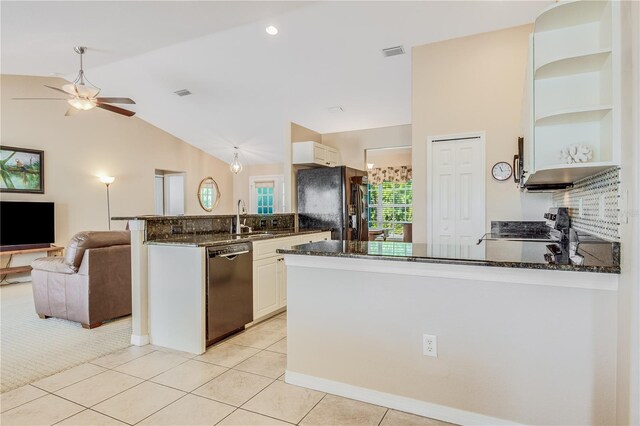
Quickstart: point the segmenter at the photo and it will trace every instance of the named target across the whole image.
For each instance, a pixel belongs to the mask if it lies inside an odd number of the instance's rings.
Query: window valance
[[[368,182],[373,185],[378,185],[384,182],[404,183],[412,179],[412,166],[395,166],[397,167],[375,168],[368,171]]]

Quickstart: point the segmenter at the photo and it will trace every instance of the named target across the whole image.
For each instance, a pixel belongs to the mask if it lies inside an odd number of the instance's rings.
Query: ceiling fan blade
[[[98,102],[107,103],[131,104],[136,104],[136,102],[129,98],[117,97],[98,97],[96,99]]]
[[[79,110],[73,107],[71,107],[66,111],[65,116],[72,116],[76,115],[79,111]]]
[[[59,88],[53,87],[54,86],[43,85],[46,87],[56,91],[61,92],[67,95],[69,95],[71,94]]]
[[[65,101],[69,99],[67,98],[12,98],[12,100],[63,100]]]
[[[103,103],[97,103],[96,106],[103,109],[129,117],[135,115],[135,112],[126,109],[111,105]]]

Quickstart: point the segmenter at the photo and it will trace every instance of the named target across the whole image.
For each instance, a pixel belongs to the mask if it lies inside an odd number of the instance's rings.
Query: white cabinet
[[[254,320],[265,316],[279,309],[279,288],[277,269],[277,259],[269,258],[258,260],[253,262]]]
[[[253,300],[254,322],[264,319],[282,308],[286,307],[287,298],[286,273],[283,256],[277,253],[278,248],[287,249],[295,245],[324,240],[331,240],[331,232],[323,232],[321,233],[307,234],[290,237],[277,238],[253,242]]]
[[[544,12],[536,19],[533,40],[533,62],[531,71],[533,83],[532,125],[533,131],[533,146],[530,137],[528,143],[533,155],[528,165],[528,184],[557,183],[571,182],[620,164],[620,125],[619,90],[620,80],[619,3],[615,1],[572,1],[557,4]],[[575,144],[585,145],[592,150],[592,158],[589,162],[567,164],[562,159],[561,150]]]
[[[322,166],[333,167],[339,164],[339,152],[334,148],[311,141],[306,142],[301,142],[293,143],[293,151],[292,164],[308,165],[318,165]]]

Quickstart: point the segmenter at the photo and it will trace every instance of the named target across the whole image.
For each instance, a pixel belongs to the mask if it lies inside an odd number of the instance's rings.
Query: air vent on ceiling
[[[401,46],[395,46],[397,47],[385,48],[387,49],[382,49],[382,53],[384,57],[388,57],[393,56],[404,54],[405,52],[404,48]]]
[[[327,108],[328,112],[333,113],[340,113],[344,111],[344,109],[340,106],[335,106]]]
[[[181,89],[183,90],[174,91],[176,92],[173,92],[179,96],[187,96],[192,94],[189,90],[185,89]]]

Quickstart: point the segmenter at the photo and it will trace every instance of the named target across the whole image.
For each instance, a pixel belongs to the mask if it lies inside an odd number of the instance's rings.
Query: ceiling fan
[[[129,117],[134,115],[135,112],[117,106],[111,105],[111,103],[124,104],[136,104],[131,98],[115,97],[98,97],[100,89],[88,81],[84,73],[83,66],[83,55],[88,48],[81,46],[75,46],[74,51],[80,55],[80,70],[75,80],[71,83],[63,85],[61,88],[45,85],[45,87],[63,93],[68,96],[64,98],[12,98],[15,100],[66,100],[72,108],[68,109],[64,116],[70,116],[74,115],[81,110],[89,110],[96,107]]]

